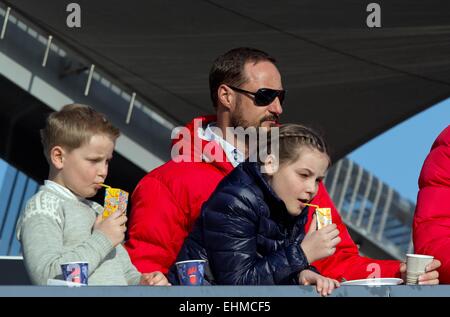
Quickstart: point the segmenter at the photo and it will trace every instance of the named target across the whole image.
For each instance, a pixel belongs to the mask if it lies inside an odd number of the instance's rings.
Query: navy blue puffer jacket
[[[203,205],[201,214],[196,223],[193,230],[186,239],[176,261],[182,261],[196,259],[208,259],[208,267],[206,271],[206,279],[210,284],[229,285],[274,285],[298,284],[298,273],[306,268],[316,270],[310,267],[305,255],[300,247],[300,243],[304,237],[304,227],[307,220],[307,209],[303,210],[300,216],[294,217],[289,214],[283,201],[277,196],[261,173],[259,163],[244,162],[237,167],[227,176],[223,179],[211,196]],[[172,284],[179,284],[175,266],[172,266],[169,273],[169,279]]]

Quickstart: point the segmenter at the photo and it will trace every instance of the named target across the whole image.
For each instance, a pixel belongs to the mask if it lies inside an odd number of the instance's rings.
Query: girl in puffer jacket
[[[328,225],[317,231],[315,218],[308,232],[304,228],[307,220],[308,204],[317,193],[319,182],[323,179],[330,164],[330,160],[324,140],[314,131],[301,125],[287,124],[279,127],[279,153],[270,153],[272,146],[269,136],[266,151],[260,148],[258,153],[269,153],[266,158],[257,162],[248,161],[241,164],[223,179],[209,199],[204,203],[201,214],[193,230],[186,239],[176,261],[199,259],[207,259],[206,283],[224,285],[280,285],[299,284],[304,285],[315,284],[318,292],[324,295],[330,294],[335,287],[339,287],[338,281],[321,276],[310,263],[329,256],[335,252],[335,246],[340,242],[339,233],[335,224]],[[174,284],[179,284],[175,264],[169,272],[169,280]]]

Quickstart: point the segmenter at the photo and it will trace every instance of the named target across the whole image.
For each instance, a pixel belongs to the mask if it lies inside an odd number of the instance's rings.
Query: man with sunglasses
[[[166,274],[169,268],[174,262],[185,238],[191,230],[200,212],[202,204],[206,201],[221,180],[248,155],[246,146],[228,132],[226,128],[269,128],[277,125],[282,111],[282,105],[285,95],[280,74],[277,68],[275,59],[266,53],[259,50],[248,48],[236,48],[217,58],[212,66],[209,77],[210,92],[216,115],[196,118],[185,127],[193,138],[199,137],[200,142],[182,139],[175,143],[173,147],[188,143],[184,149],[190,149],[190,153],[179,153],[184,159],[180,160],[176,157],[147,174],[138,184],[132,196],[132,208],[129,225],[129,239],[125,245],[135,266],[142,272],[161,271]],[[352,240],[322,182],[313,204],[332,208],[333,222],[337,224],[341,240],[328,258],[312,263],[322,275],[340,280],[348,280],[366,278],[370,275],[374,277],[399,277],[407,268],[398,261],[385,261],[371,259],[359,256],[358,249]],[[436,270],[439,263],[434,263],[424,277],[425,283],[438,283]],[[310,212],[306,230],[310,227],[312,211]],[[218,151],[206,151],[214,147]]]
[[[140,272],[151,272],[157,267],[165,274],[175,260],[184,240],[192,228],[200,212],[201,206],[208,198],[219,182],[225,176],[246,157],[246,147],[234,140],[233,136],[226,134],[227,127],[260,127],[267,128],[277,125],[281,114],[284,92],[280,74],[275,64],[275,59],[264,52],[249,48],[236,48],[217,58],[214,62],[209,75],[210,93],[216,115],[198,117],[185,126],[192,138],[197,138],[201,142],[187,141],[187,143],[200,143],[199,147],[192,146],[190,153],[181,153],[185,159],[181,161],[176,157],[147,174],[138,184],[131,198],[132,208],[128,227],[129,239],[125,245],[132,261]],[[207,154],[205,149],[215,145],[219,153],[223,151],[222,159]],[[187,140],[175,140],[174,147]]]

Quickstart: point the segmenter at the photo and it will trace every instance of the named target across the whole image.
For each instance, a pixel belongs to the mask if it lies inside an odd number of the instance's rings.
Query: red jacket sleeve
[[[335,253],[329,257],[312,263],[320,272],[324,276],[336,279],[341,282],[343,278],[346,280],[363,279],[371,277],[400,277],[400,262],[396,260],[377,260],[360,256],[358,249],[350,236],[346,227],[336,209],[323,184],[321,183],[317,194],[312,203],[324,207],[329,207],[332,211],[332,221],[336,224],[340,234],[341,242],[337,245]],[[307,231],[310,226],[314,209],[310,208],[308,216],[308,221],[305,230]]]
[[[422,254],[433,255],[436,259],[440,260],[442,264],[439,270],[440,276],[440,283],[450,284],[450,127],[447,127],[437,139],[425,161],[419,179],[419,190],[413,226],[413,235],[415,252]]]
[[[199,163],[176,163],[170,161],[162,166],[146,175],[139,183],[132,195],[130,219],[128,226],[129,238],[125,245],[132,261],[139,271],[144,273],[158,270],[166,274],[171,266],[175,261],[185,239],[193,227],[200,213],[202,204],[207,200],[224,175],[213,164]]]
[[[143,273],[147,272],[160,271],[166,274],[169,268],[175,260],[178,252],[187,234],[186,224],[187,220],[178,201],[164,183],[155,178],[147,176],[143,178],[134,191],[132,197],[132,207],[129,224],[129,239],[126,243],[125,246],[130,256],[131,260],[138,270]]]

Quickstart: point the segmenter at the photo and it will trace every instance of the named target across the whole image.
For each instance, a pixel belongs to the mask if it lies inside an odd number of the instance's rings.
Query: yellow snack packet
[[[318,230],[327,225],[332,224],[331,208],[321,208],[317,205],[311,204],[307,204],[307,203],[304,205],[310,206],[315,208],[316,217],[317,229]]]
[[[317,228],[318,230],[327,225],[333,224],[332,223],[331,208],[316,208],[316,210]]]
[[[107,187],[105,191],[104,210],[102,215],[104,220],[119,209],[122,213],[126,211],[128,200],[129,193],[125,191],[118,188]]]

